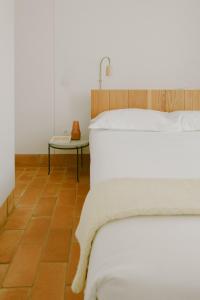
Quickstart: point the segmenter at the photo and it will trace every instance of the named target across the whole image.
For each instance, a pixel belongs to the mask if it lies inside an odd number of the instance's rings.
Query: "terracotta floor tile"
[[[34,187],[28,187],[27,189],[21,198],[18,202],[19,207],[20,206],[29,207],[34,207],[36,204],[39,198],[41,191],[42,190]]]
[[[85,196],[86,197],[89,191],[89,187],[87,186],[80,186],[82,187],[78,187],[77,191],[77,195],[80,196]]]
[[[22,240],[22,244],[38,244],[40,245],[45,242],[45,238],[47,237],[48,230],[50,223],[50,218],[44,217],[40,217],[36,218],[32,218],[25,232]]]
[[[48,174],[44,175],[38,175],[34,178],[37,179],[46,180],[46,182],[45,186],[48,182]]]
[[[80,216],[82,210],[85,200],[85,196],[77,196],[77,199],[75,207],[75,216]]]
[[[25,287],[32,286],[34,280],[36,275],[36,272],[40,257],[41,253],[41,247],[38,246],[38,244],[26,244],[19,246],[19,247],[16,254],[15,255],[7,273],[5,279],[3,283],[3,287]]]
[[[0,229],[6,222],[7,218],[7,214],[8,210],[7,201],[3,201],[5,202],[0,206]]]
[[[54,166],[53,169],[53,171],[62,171],[66,172],[66,167],[58,166]]]
[[[74,294],[72,291],[70,286],[67,286],[66,289],[65,300],[84,300],[84,297],[82,293],[78,294]]]
[[[44,179],[48,180],[49,177],[48,172],[48,167],[45,167],[42,171],[38,169],[37,173],[36,174],[35,179]]]
[[[18,179],[19,179],[19,182],[26,182],[24,183],[29,182],[33,179],[33,175],[32,174],[28,174],[24,172]]]
[[[62,263],[44,263],[40,264],[38,276],[33,288],[32,291],[31,299],[34,300],[63,300],[64,298],[65,275],[66,264]]]
[[[18,182],[16,185],[15,189],[14,190],[14,197],[16,197],[16,198],[21,196],[24,192],[27,187],[27,184],[25,183]]]
[[[23,234],[23,231],[15,230],[4,230],[0,235],[0,263],[9,263],[11,260],[17,247],[20,240]]]
[[[76,182],[75,178],[71,179],[69,179],[65,177],[65,178],[62,184],[62,188],[76,189],[77,182]]]
[[[57,196],[59,191],[61,187],[61,184],[51,183],[53,184],[48,183],[45,188],[42,194],[44,196]]]
[[[2,283],[6,273],[9,265],[7,264],[0,264],[0,288],[2,285]]]
[[[28,300],[29,298],[29,291],[30,293],[29,289],[21,288],[17,289],[4,289],[0,290],[0,300]]]
[[[0,288],[1,286],[1,280],[3,286],[0,290],[0,300],[52,300],[83,300],[83,294],[77,295],[72,293],[69,286],[73,279],[76,270],[79,257],[79,246],[74,236],[75,229],[79,221],[79,215],[87,193],[89,188],[89,168],[84,166],[80,171],[80,182],[76,183],[76,165],[74,160],[66,163],[67,168],[62,165],[52,168],[50,177],[47,173],[47,167],[16,168],[16,179],[15,200],[18,206],[10,216],[6,225],[6,233],[0,237],[0,244],[5,246],[0,249],[0,258],[4,261],[8,261],[12,258],[10,264],[0,264]],[[19,228],[23,234],[20,241],[17,241]],[[17,231],[17,235],[13,234]]]
[[[87,175],[82,175],[81,179],[78,184],[78,186],[81,190],[81,188],[85,189],[83,188],[89,188],[90,184],[89,176]]]
[[[81,181],[78,183],[81,184],[79,183],[84,184],[88,184],[86,185],[90,186],[90,182],[89,169],[86,171],[86,174],[81,174],[82,176],[81,177]]]
[[[36,174],[38,170],[38,168],[32,167],[34,168],[29,167],[31,168],[25,168],[24,173],[25,174],[32,175],[34,177]]]
[[[58,202],[63,205],[74,205],[76,202],[76,189],[62,189],[60,192],[58,198],[59,196],[59,200]]]
[[[71,230],[52,230],[49,235],[46,247],[45,248],[43,256],[43,261],[48,262],[67,262],[69,259],[69,255],[71,236]]]
[[[64,206],[57,206],[55,210],[54,216],[52,218],[51,229],[65,229],[72,228],[73,222],[73,217],[74,209],[70,207]]]
[[[80,250],[79,245],[78,243],[72,243],[70,255],[70,261],[68,265],[66,280],[66,284],[68,285],[72,285],[71,284],[75,275],[79,258],[80,254]]]
[[[36,172],[38,168],[36,167],[26,167],[25,170],[27,172]]]
[[[36,207],[35,207],[33,215],[36,216],[51,216],[57,199],[56,197],[41,197]]]
[[[48,168],[46,167],[40,167],[40,169],[39,167],[36,175],[36,178],[42,176],[46,176],[47,175],[48,177]]]
[[[14,209],[16,205],[15,206],[15,201],[14,194],[11,194],[7,199],[7,209],[9,216]]]
[[[49,183],[61,183],[64,179],[64,173],[60,173],[62,174],[51,174],[49,177]]]
[[[80,172],[81,176],[81,180],[83,178],[84,181],[84,177],[85,179],[88,175],[89,177],[89,174],[90,170],[85,168],[83,168]],[[81,182],[82,182],[83,181],[81,181]]]
[[[70,174],[76,174],[76,167],[74,166],[68,166],[67,169],[67,173]]]
[[[73,223],[72,232],[73,235],[72,236],[73,241],[76,242],[77,242],[76,238],[75,237],[75,232],[79,223],[80,219],[80,217],[79,216],[75,216],[73,219]]]
[[[47,178],[37,178],[37,177],[30,183],[29,188],[36,188],[41,189],[45,187],[43,186],[45,186],[47,182]]]
[[[80,204],[80,203],[83,204],[84,203],[87,196],[88,195],[84,196],[86,195],[78,195],[77,193],[77,203]]]
[[[16,179],[20,177],[23,173],[24,172],[24,168],[17,168],[15,171],[15,175]]]
[[[72,173],[67,173],[65,174],[65,178],[63,184],[65,181],[65,180],[69,181],[67,180],[73,181],[77,183],[76,175],[76,171]]]
[[[32,210],[27,208],[21,207],[17,207],[9,217],[7,222],[5,226],[5,229],[10,230],[20,230],[25,228],[27,224],[30,219],[32,214]]]
[[[76,206],[75,211],[75,215],[76,217],[80,217],[82,209],[82,207]]]

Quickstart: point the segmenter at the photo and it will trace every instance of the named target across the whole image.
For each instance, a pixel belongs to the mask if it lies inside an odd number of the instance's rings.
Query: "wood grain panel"
[[[109,91],[107,90],[92,90],[91,93],[92,100],[91,113],[92,118],[96,117],[101,112],[109,110]]]
[[[167,90],[166,93],[166,104],[165,111],[170,112],[180,110],[185,110],[185,95],[184,90]]]
[[[200,110],[200,90],[186,90],[185,93],[185,110]]]
[[[164,90],[151,90],[150,93],[150,102],[149,104],[151,109],[161,111],[165,111],[166,103],[166,91]]]
[[[129,108],[137,108],[146,109],[148,106],[148,91],[146,90],[129,90]]]
[[[114,90],[110,91],[110,110],[114,109],[127,108],[129,107],[128,94],[128,90]]]
[[[96,90],[92,91],[92,96],[91,107],[92,111],[91,115],[93,117],[106,110],[126,108],[146,108],[161,111],[166,111],[168,112],[180,110],[200,110],[200,90],[182,90],[177,90]]]

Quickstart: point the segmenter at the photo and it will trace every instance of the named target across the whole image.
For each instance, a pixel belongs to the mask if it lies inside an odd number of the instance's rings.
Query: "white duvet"
[[[200,132],[148,132],[100,130],[91,130],[90,135],[90,148],[91,164],[90,173],[91,187],[96,183],[100,182],[107,179],[128,177],[133,178],[200,178]]]
[[[85,300],[188,300],[200,300],[200,217],[187,217],[143,217],[131,218],[113,222],[104,226],[99,232],[93,245],[90,260],[86,291],[85,292]]]
[[[100,300],[130,300],[195,300],[200,299],[199,286],[200,254],[200,217],[194,217],[184,216],[182,217],[150,217],[130,218],[113,222],[104,226],[97,235],[93,244],[89,265],[87,283],[85,293],[85,300],[92,300],[96,297]],[[91,173],[91,187],[105,179],[125,177],[138,178],[152,177],[169,178],[200,178],[200,132],[168,133],[133,132],[104,130],[91,130],[90,135]]]

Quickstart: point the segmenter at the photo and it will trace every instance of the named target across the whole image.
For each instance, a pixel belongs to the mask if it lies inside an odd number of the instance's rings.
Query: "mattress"
[[[200,218],[187,216],[179,217],[172,217],[144,217],[130,218],[109,223],[98,232],[93,244],[88,271],[87,283],[85,291],[85,300],[119,300],[123,299],[130,300],[195,300],[200,299],[200,287],[199,283],[200,273]],[[199,158],[200,148],[200,132],[190,132],[168,133],[98,130],[90,130],[91,177],[91,188],[97,183],[106,179],[127,177],[138,178],[200,178],[200,162]]]
[[[101,130],[91,130],[90,135],[90,144],[91,166],[90,174],[91,178],[91,187],[96,183],[103,180],[114,178],[134,177],[139,178],[186,178],[200,178],[200,161],[199,157],[200,151],[200,132],[144,132]]]

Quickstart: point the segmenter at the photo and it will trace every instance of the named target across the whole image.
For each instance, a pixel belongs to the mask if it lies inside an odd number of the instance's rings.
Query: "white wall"
[[[46,151],[48,138],[52,135],[54,126],[53,122],[54,94],[54,72],[53,68],[54,64],[54,0],[16,0],[16,60],[16,153],[42,153]]]
[[[0,0],[0,206],[4,200],[5,200],[12,190],[14,186],[14,0]]]
[[[98,66],[100,58],[105,55],[110,55],[112,62],[112,76],[103,80],[103,87],[108,88],[200,88],[200,36],[199,32],[200,24],[200,1],[196,0],[100,0],[54,0],[54,9],[51,0],[38,1],[34,0],[19,0],[18,19],[20,18],[17,31],[20,41],[18,45],[17,58],[21,57],[17,65],[19,77],[17,85],[17,153],[45,152],[48,135],[53,134],[53,122],[56,134],[62,134],[65,129],[70,128],[73,119],[79,119],[84,132],[86,133],[90,115],[90,89],[98,87]],[[29,56],[33,56],[33,61],[26,57],[27,46],[24,41],[26,36],[33,37],[34,47],[28,47]],[[34,13],[40,21],[33,25],[32,6],[34,6]],[[39,92],[35,93],[35,85],[38,82],[42,83],[37,87]],[[23,9],[28,14],[25,19],[22,14]],[[36,69],[34,59],[40,60]],[[46,39],[41,43],[45,31]],[[34,27],[38,29],[36,33],[32,32]],[[25,88],[18,89],[25,82]],[[42,60],[49,62],[42,65]],[[30,68],[31,77],[27,75]],[[43,11],[46,4],[46,12]],[[54,83],[51,81],[54,76]],[[54,85],[55,90],[51,91]]]

